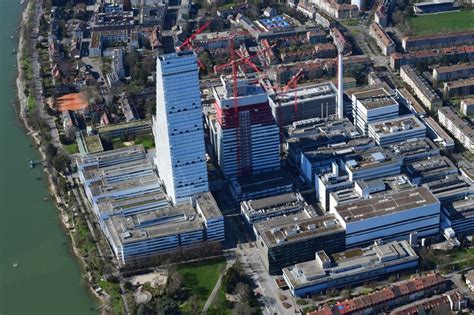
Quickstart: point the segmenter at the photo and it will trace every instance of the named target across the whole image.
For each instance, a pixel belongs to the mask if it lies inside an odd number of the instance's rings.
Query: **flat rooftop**
[[[435,196],[425,187],[419,187],[411,189],[400,191],[389,192],[386,194],[365,200],[356,201],[350,204],[336,206],[335,210],[347,223],[359,221],[372,218],[404,211],[417,208],[428,205],[439,204],[439,202]]]
[[[95,153],[88,154],[84,156],[79,160],[79,164],[99,163],[103,162],[108,161],[118,160],[122,158],[132,157],[144,157],[146,154],[144,147],[141,145],[136,145],[117,149],[108,151],[104,151]]]
[[[373,245],[369,247],[352,249],[347,251],[331,255],[330,257],[322,251],[324,259],[327,265],[323,265],[315,259],[307,262],[299,263],[291,267],[284,268],[283,272],[294,288],[304,287],[323,282],[332,281],[337,283],[335,279],[353,276],[358,273],[367,275],[371,270],[384,269],[389,266],[404,263],[408,261],[417,261],[418,257],[407,241],[395,241],[389,243],[378,245]],[[327,264],[327,260],[329,260],[330,264]]]
[[[396,156],[400,158],[404,159],[412,157],[416,157],[418,155],[423,155],[427,153],[430,155],[439,155],[439,150],[431,140],[427,138],[412,138],[399,143],[392,144],[385,147],[389,150]]]
[[[135,209],[139,208],[143,211],[159,208],[160,207],[169,205],[166,194],[160,191],[161,192],[150,192],[142,194],[138,194],[119,198],[109,197],[102,199],[97,202],[97,206],[100,213],[106,212],[110,214],[126,212]]]
[[[415,176],[426,176],[437,173],[444,172],[453,172],[457,173],[457,168],[447,157],[443,156],[435,156],[425,159],[419,161],[415,161],[406,165],[406,168],[409,174]]]
[[[393,155],[388,151],[380,147],[374,147],[369,149],[361,151],[358,151],[353,154],[346,157],[345,163],[347,168],[352,172],[357,172],[368,169],[379,167],[385,165],[398,163],[400,161]]]
[[[143,187],[147,187],[153,185],[159,188],[159,179],[157,175],[153,173],[153,174],[142,176],[116,182],[111,182],[109,183],[106,179],[102,179],[98,181],[94,182],[90,185],[90,189],[93,196],[100,196],[105,195],[109,193],[124,191],[131,189],[137,189]]]
[[[152,123],[150,119],[143,119],[139,120],[133,120],[129,122],[108,125],[106,126],[100,127],[97,129],[99,134],[112,132],[117,130],[134,128],[138,128],[142,127],[146,128],[147,126],[151,126]]]
[[[255,227],[258,233],[269,248],[271,247],[278,246],[284,243],[286,244],[320,236],[337,233],[344,233],[344,229],[334,215],[328,215],[320,217],[315,217],[299,219],[302,215],[292,215],[285,217],[279,217],[255,224]]]
[[[447,176],[444,178],[428,182],[422,185],[426,187],[439,199],[446,197],[454,197],[458,194],[465,194],[470,192],[474,192],[472,185],[469,181],[462,176],[456,174],[452,174]]]
[[[337,91],[333,83],[329,82],[300,86],[296,89],[296,93],[298,102],[305,102],[321,98],[326,98],[331,96],[336,97]],[[287,92],[283,92],[276,94],[280,104],[283,106],[290,104],[293,105],[295,96],[295,90],[290,88]]]
[[[211,192],[204,192],[206,193],[201,193],[196,196],[195,199],[201,210],[206,219],[212,219],[222,217],[222,214],[216,201]]]
[[[85,180],[104,178],[116,177],[121,175],[132,174],[130,175],[137,174],[143,172],[153,172],[153,166],[149,159],[143,158],[145,159],[136,160],[121,164],[104,167],[100,167],[97,165],[93,165],[84,167],[83,173]]]
[[[275,187],[282,186],[292,185],[289,175],[283,170],[276,171],[272,171],[248,176],[237,177],[236,182],[240,187],[243,194],[255,192]]]
[[[104,221],[110,234],[117,244],[127,244],[154,238],[164,237],[189,232],[204,230],[203,223],[196,212],[190,204],[184,204],[176,207],[166,207],[158,210],[137,214],[130,216],[112,216]]]
[[[444,209],[448,212],[450,220],[462,220],[474,218],[474,195],[471,194],[467,197],[461,200],[454,201],[450,203],[444,205]]]
[[[424,125],[413,115],[405,115],[407,116],[402,116],[395,119],[380,121],[373,123],[369,124],[369,128],[371,128],[376,134],[383,135],[387,135],[405,132],[410,130],[417,129],[426,129]]]
[[[361,92],[357,92],[352,95],[368,110],[373,109],[396,105],[398,106],[398,104],[394,98],[387,92],[385,88],[380,87],[369,90],[366,90]]]

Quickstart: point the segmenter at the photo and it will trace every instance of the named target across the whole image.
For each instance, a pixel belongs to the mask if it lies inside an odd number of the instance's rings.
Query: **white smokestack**
[[[338,49],[338,84],[337,105],[337,114],[339,119],[342,119],[344,116],[344,112],[343,114],[344,109],[343,102],[343,91],[344,87],[343,80],[343,53],[342,49]]]

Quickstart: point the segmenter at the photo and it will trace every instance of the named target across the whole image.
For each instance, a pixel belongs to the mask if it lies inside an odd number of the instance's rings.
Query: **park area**
[[[462,11],[416,16],[410,18],[409,23],[415,35],[422,35],[462,31],[469,30],[474,30],[474,10],[465,10],[467,11]]]
[[[218,259],[210,260],[199,263],[182,265],[177,267],[177,272],[182,275],[185,288],[189,296],[196,296],[199,304],[199,309],[202,309],[214,287],[219,277],[222,270],[224,269],[226,262],[224,258],[220,258]],[[187,300],[181,307],[182,311],[188,312],[192,310]]]

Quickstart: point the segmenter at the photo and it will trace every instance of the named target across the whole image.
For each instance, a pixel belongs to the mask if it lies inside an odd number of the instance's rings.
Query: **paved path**
[[[227,262],[226,266],[222,272],[221,273],[216,283],[203,308],[202,313],[202,314],[206,314],[221,286],[222,279],[225,274],[230,267],[235,263],[235,260],[227,260]]]

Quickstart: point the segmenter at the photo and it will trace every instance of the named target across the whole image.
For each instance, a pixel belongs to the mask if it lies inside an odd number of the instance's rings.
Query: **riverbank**
[[[26,85],[23,78],[26,76],[22,67],[22,57],[25,52],[25,48],[27,44],[24,37],[24,30],[27,25],[30,18],[39,18],[35,11],[42,9],[37,7],[38,3],[34,1],[29,1],[27,6],[23,10],[19,32],[19,36],[17,52],[17,66],[18,72],[16,80],[16,84],[18,107],[17,113],[25,130],[27,135],[31,136],[37,147],[42,160],[47,160],[47,156],[40,133],[31,126],[28,120],[28,97],[25,93],[26,89]],[[68,223],[69,217],[62,204],[64,204],[60,192],[59,188],[56,184],[53,176],[54,172],[50,163],[47,163],[42,169],[47,178],[49,191],[53,197],[54,205],[59,211],[64,228],[69,230],[69,225]],[[71,233],[68,233],[71,247],[74,255],[78,260],[83,270],[87,270],[88,264],[80,254]],[[107,304],[109,300],[104,296],[98,295],[89,280],[88,283],[88,289],[93,296],[102,304]]]

